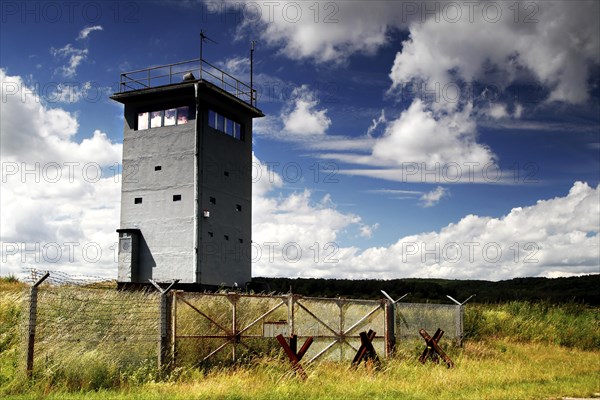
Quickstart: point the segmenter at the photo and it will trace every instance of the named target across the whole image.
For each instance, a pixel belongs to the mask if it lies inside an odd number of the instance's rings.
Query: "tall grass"
[[[379,369],[370,364],[352,368],[345,364],[325,362],[307,366],[308,379],[303,381],[290,374],[288,365],[279,360],[267,358],[234,368],[216,368],[209,370],[188,369],[166,381],[117,387],[118,390],[70,391],[59,385],[48,393],[48,398],[64,400],[73,399],[158,399],[262,399],[269,400],[292,399],[358,399],[437,399],[497,400],[554,399],[565,397],[587,397],[599,390],[597,358],[598,354],[551,345],[550,351],[541,345],[498,342],[491,345],[467,343],[463,349],[455,349],[452,355],[456,363],[455,370],[429,364],[424,366],[411,359],[394,359],[384,362]],[[39,398],[40,391],[28,391],[14,399],[30,399]]]
[[[600,350],[600,311],[596,308],[574,303],[570,303],[559,305],[542,302],[535,303],[514,301],[508,303],[493,305],[472,304],[466,307],[464,328],[466,340],[508,339],[513,341],[552,344],[585,350]]]
[[[43,286],[38,295],[38,320],[35,345],[34,369],[32,380],[26,378],[25,369],[27,309],[29,302],[29,291],[24,285],[4,279],[0,281],[0,396],[24,392],[31,390],[44,393],[60,387],[66,390],[95,390],[128,386],[150,381],[156,378],[156,359],[158,331],[158,309],[156,297],[143,292],[130,292],[122,293],[104,288],[76,288]]]
[[[15,290],[15,285],[10,285],[11,290],[6,290],[3,286],[0,290],[0,396],[2,392],[2,388],[6,388],[14,385],[21,375],[19,370],[26,359],[22,358],[21,327],[24,296],[20,290]],[[2,281],[0,285],[6,286]]]
[[[600,390],[597,378],[599,373],[600,321],[598,309],[576,304],[552,305],[541,303],[514,302],[496,305],[468,305],[465,314],[465,343],[463,348],[449,346],[450,341],[442,339],[441,344],[457,364],[456,370],[420,365],[416,359],[423,348],[423,341],[402,341],[393,360],[384,360],[381,368],[365,367],[350,370],[349,363],[320,362],[308,366],[309,380],[304,383],[290,376],[288,363],[278,346],[264,348],[269,355],[258,358],[246,358],[236,364],[215,363],[212,367],[190,363],[180,365],[158,381],[154,344],[117,341],[119,335],[141,335],[140,326],[154,335],[158,326],[152,321],[136,321],[134,314],[124,313],[122,304],[112,310],[108,309],[118,296],[133,304],[147,304],[148,308],[156,309],[157,302],[143,293],[120,293],[98,289],[97,293],[87,292],[93,298],[102,318],[90,322],[86,329],[101,325],[110,331],[112,336],[97,338],[83,335],[84,340],[65,341],[65,338],[76,338],[78,325],[71,325],[60,335],[40,337],[40,354],[36,358],[36,368],[33,379],[26,379],[23,369],[24,361],[23,331],[28,292],[22,284],[0,280],[0,397],[17,396],[28,398],[49,394],[55,398],[123,398],[130,395],[134,398],[211,398],[232,399],[255,398],[268,399],[291,398],[406,398],[410,399],[441,398],[534,398],[554,396],[587,396]],[[53,288],[52,298],[61,300],[57,310],[46,309],[45,313],[56,312],[59,320],[81,318],[86,303],[81,301],[83,294],[72,296],[68,289]],[[182,310],[181,333],[193,334],[201,321],[196,313]],[[213,304],[214,311],[223,310],[218,322],[227,325],[230,321],[226,311],[229,307],[224,303]],[[273,306],[272,301],[257,302],[257,315]],[[284,318],[284,306],[272,318]],[[197,355],[206,353],[204,349],[196,351]],[[132,352],[144,350],[137,356]],[[251,307],[244,303],[240,308]]]

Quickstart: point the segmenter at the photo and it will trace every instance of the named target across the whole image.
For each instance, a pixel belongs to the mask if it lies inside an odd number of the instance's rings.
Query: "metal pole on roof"
[[[203,54],[203,43],[205,40],[218,44],[217,42],[213,40],[204,33],[204,30],[201,30],[200,35],[200,75],[199,79],[202,79],[202,74]]]
[[[205,36],[203,30],[201,30],[200,35],[200,47],[199,72],[199,79],[202,79],[202,69],[203,49],[203,44]]]
[[[251,41],[250,58],[250,101],[251,105],[255,105],[254,99],[253,80],[253,56],[255,44],[254,40]]]

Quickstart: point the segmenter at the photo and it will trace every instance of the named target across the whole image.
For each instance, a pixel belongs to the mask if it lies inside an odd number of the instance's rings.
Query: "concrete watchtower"
[[[202,59],[189,61],[121,74],[120,92],[110,98],[124,104],[124,122],[121,216],[119,235],[118,281],[120,286],[148,283],[148,279],[163,281],[179,279],[182,287],[198,288],[243,285],[251,280],[251,272],[252,120],[265,115],[256,107],[256,90]]]

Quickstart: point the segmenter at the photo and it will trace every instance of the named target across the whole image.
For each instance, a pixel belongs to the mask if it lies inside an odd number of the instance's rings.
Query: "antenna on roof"
[[[219,44],[204,33],[204,30],[201,30],[200,35],[200,79],[202,79],[202,73],[203,53],[203,44],[205,40],[211,42],[215,44]]]
[[[250,55],[250,101],[252,105],[254,105],[254,101],[253,78],[253,57],[254,49],[256,41],[252,40],[251,42]]]

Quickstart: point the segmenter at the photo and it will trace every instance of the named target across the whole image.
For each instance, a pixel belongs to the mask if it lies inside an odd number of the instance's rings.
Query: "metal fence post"
[[[292,337],[295,333],[294,318],[294,303],[295,301],[294,296],[290,288],[290,292],[288,296],[288,323],[289,335],[287,336]]]
[[[387,358],[389,358],[393,355],[395,348],[396,343],[395,334],[395,327],[396,323],[395,318],[395,305],[393,301],[385,300],[384,306],[385,316],[385,353]]]
[[[345,338],[344,332],[345,320],[344,309],[345,299],[338,297],[336,302],[338,306],[339,310],[339,330],[338,339],[340,355],[340,361],[342,361],[344,356],[344,350],[343,345]]]
[[[176,366],[177,358],[176,340],[177,336],[177,292],[176,290],[172,292],[172,298],[171,319],[172,323],[171,332],[171,344],[172,366],[174,367]]]
[[[385,322],[385,343],[386,357],[391,357],[395,349],[396,341],[395,333],[396,321],[396,304],[406,297],[409,293],[405,294],[396,300],[393,299],[388,293],[381,289],[381,292],[387,299],[384,304]]]
[[[237,304],[239,299],[239,295],[233,292],[227,294],[227,297],[230,302],[232,306],[232,325],[231,334],[233,338],[232,347],[232,359],[235,363],[237,359],[237,343],[239,343],[238,331],[237,314]]]
[[[473,294],[464,301],[462,303],[452,297],[449,295],[445,296],[453,301],[457,306],[457,310],[455,319],[456,329],[457,344],[462,347],[462,342],[464,331],[463,333],[464,325],[464,305],[472,298],[476,296],[476,294]]]
[[[30,289],[29,318],[27,334],[27,341],[28,345],[27,347],[26,370],[27,376],[30,378],[33,372],[34,358],[34,352],[36,328],[37,316],[37,299],[38,287],[43,281],[49,277],[50,273],[46,272]]]
[[[172,346],[171,342],[172,336],[172,308],[173,296],[169,292],[171,289],[179,280],[173,281],[166,289],[162,289],[154,280],[148,280],[160,291],[159,320],[159,334],[158,357],[157,366],[159,373],[165,371],[170,367],[172,359],[172,353],[171,355]]]
[[[459,346],[462,346],[464,317],[464,305],[462,304],[457,306],[458,310],[457,315],[456,327],[457,331],[456,332],[457,342]]]

